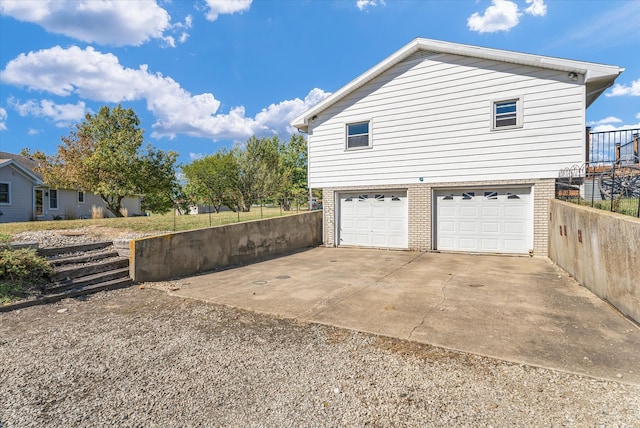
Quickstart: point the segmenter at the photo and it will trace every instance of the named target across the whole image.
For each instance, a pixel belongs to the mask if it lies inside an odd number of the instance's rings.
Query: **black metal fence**
[[[587,142],[587,162],[580,166],[575,166],[561,170],[556,181],[556,198],[567,201],[636,217],[640,217],[640,158],[638,152],[640,129],[631,129],[590,133]]]

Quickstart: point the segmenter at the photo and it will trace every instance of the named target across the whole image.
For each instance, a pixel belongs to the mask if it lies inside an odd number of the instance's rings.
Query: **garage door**
[[[355,193],[345,193],[339,195],[339,245],[349,245],[390,248],[407,248],[408,244],[407,219],[407,192],[379,191],[381,192]]]
[[[533,233],[531,195],[531,188],[499,189],[486,188],[482,189],[452,190],[440,191],[436,193],[437,250],[509,253],[528,253],[533,246]]]

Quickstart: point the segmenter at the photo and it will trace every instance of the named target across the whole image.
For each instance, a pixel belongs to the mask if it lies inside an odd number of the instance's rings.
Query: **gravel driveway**
[[[148,285],[143,289],[136,287],[97,294],[89,297],[0,314],[0,427],[89,427],[298,426],[632,426],[640,425],[640,387],[596,380],[558,372],[513,364],[424,345],[289,320],[170,296]]]

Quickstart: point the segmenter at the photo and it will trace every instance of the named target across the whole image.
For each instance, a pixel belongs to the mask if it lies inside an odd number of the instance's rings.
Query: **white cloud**
[[[543,0],[526,0],[526,3],[531,5],[524,10],[524,12],[529,14],[533,16],[546,16],[547,7]]]
[[[81,101],[75,104],[56,104],[50,100],[42,100],[39,102],[35,100],[31,100],[23,102],[10,98],[7,102],[17,111],[20,116],[24,116],[44,117],[52,120],[57,127],[65,127],[81,120],[84,116],[87,110],[84,102]]]
[[[518,5],[512,1],[508,0],[492,0],[491,5],[485,10],[483,16],[476,12],[469,17],[467,21],[467,25],[470,30],[482,33],[489,32],[508,31],[512,28],[518,25],[521,14],[518,10]]]
[[[7,130],[6,121],[7,117],[8,117],[6,109],[0,107],[0,131],[2,131]]]
[[[5,69],[0,72],[0,82],[53,94],[63,97],[74,95],[94,101],[116,103],[146,99],[147,108],[157,119],[152,126],[152,136],[172,138],[179,134],[216,140],[229,139],[245,139],[253,135],[266,135],[292,131],[288,124],[291,120],[327,96],[326,92],[315,88],[303,99],[286,100],[269,106],[252,118],[246,116],[244,106],[233,107],[227,114],[218,113],[220,102],[210,93],[192,95],[171,78],[158,73],[151,73],[145,64],[136,69],[122,67],[115,55],[101,53],[90,47],[82,49],[75,46],[65,49],[60,46],[20,55],[7,63]],[[50,105],[33,103],[22,108],[31,114],[53,117],[56,111],[62,116],[62,110]]]
[[[133,45],[140,45],[152,38],[164,38],[163,33],[170,28],[170,17],[167,11],[159,6],[155,1],[132,0],[122,1],[88,0],[3,0],[0,4],[0,14],[10,16],[18,20],[34,23],[40,25],[48,31],[53,33],[62,34],[82,41],[116,46]]]
[[[640,112],[636,114],[635,117],[635,118],[640,120]]]
[[[597,121],[592,121],[587,124],[590,126],[606,124],[615,123],[620,123],[623,121],[622,120],[616,117],[612,116],[609,116],[605,118]]]
[[[605,94],[607,97],[622,96],[640,96],[640,78],[631,83],[630,85],[626,85],[616,84],[612,87],[611,91]]]
[[[42,131],[37,129],[31,128],[29,128],[27,132],[27,135],[31,136],[40,134],[41,132]]]
[[[219,15],[224,14],[242,13],[243,12],[249,10],[252,0],[206,0],[209,10],[206,15],[206,18],[211,21],[215,21]]]
[[[189,154],[189,158],[193,161],[194,160],[198,160],[203,158],[205,154],[199,153],[190,152]]]
[[[359,10],[364,10],[368,7],[374,7],[380,5],[385,5],[385,1],[383,0],[357,0],[356,2],[356,6],[357,6]]]
[[[483,14],[478,13],[474,13],[467,19],[467,25],[470,30],[482,33],[492,33],[502,31],[508,31],[518,25],[523,14],[519,11],[519,6],[515,1],[509,0],[492,0],[490,6],[486,8]],[[547,11],[547,7],[543,0],[526,0],[528,7],[524,9],[524,13],[534,16],[545,16]]]

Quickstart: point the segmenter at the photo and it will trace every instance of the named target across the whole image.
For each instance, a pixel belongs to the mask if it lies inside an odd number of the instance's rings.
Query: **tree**
[[[280,143],[278,150],[280,158],[278,165],[277,197],[278,201],[285,211],[289,211],[294,201],[303,199],[307,192],[307,146],[306,141],[302,135],[298,134],[293,134],[288,143]]]
[[[232,152],[238,165],[236,202],[239,209],[244,212],[248,212],[253,204],[257,202],[259,198],[263,198],[273,194],[278,180],[278,173],[279,156],[278,152],[279,142],[278,137],[257,139],[254,135],[245,143],[244,147],[237,145]]]
[[[178,184],[175,175],[176,153],[159,150],[148,144],[143,152],[142,148],[144,131],[139,127],[140,120],[132,109],[124,109],[119,105],[111,110],[107,105],[102,107],[96,115],[87,114],[84,121],[74,126],[68,136],[62,137],[63,144],[59,145],[57,155],[44,158],[36,152],[36,156],[41,162],[39,169],[49,184],[66,188],[74,188],[92,192],[102,198],[108,210],[118,217],[122,217],[121,202],[124,197],[144,195],[145,208],[159,212],[168,212],[174,204],[171,197],[175,192]]]
[[[196,160],[190,164],[184,166],[182,170],[188,183],[186,187],[188,194],[193,195],[196,202],[205,205],[211,205],[214,209],[218,213],[223,205],[233,205],[229,208],[236,208],[234,195],[237,195],[237,189],[238,167],[234,154],[226,150],[222,150],[213,155],[209,155],[201,159]]]

